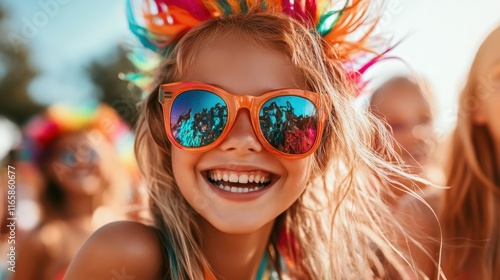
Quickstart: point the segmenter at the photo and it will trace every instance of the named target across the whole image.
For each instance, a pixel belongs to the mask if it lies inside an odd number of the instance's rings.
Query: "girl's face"
[[[203,153],[192,153],[172,147],[173,174],[181,192],[190,205],[207,221],[217,229],[226,233],[250,233],[268,224],[292,205],[305,189],[310,171],[312,156],[297,160],[288,160],[272,154],[263,147],[252,128],[249,111],[243,109],[238,112],[236,122],[226,139],[214,149]],[[195,63],[181,80],[186,81],[196,81],[216,85],[233,94],[258,96],[271,90],[287,88],[300,88],[300,80],[296,71],[284,55],[276,51],[261,48],[235,36],[229,36],[202,50],[197,54]],[[223,184],[226,190],[218,188],[208,177],[214,178]],[[265,187],[258,190],[256,181],[264,182]]]
[[[482,56],[480,58],[478,68],[478,93],[477,98],[479,102],[478,110],[474,114],[474,119],[477,124],[487,126],[495,142],[498,150],[500,147],[500,65],[500,28],[493,32],[482,47],[481,52]]]
[[[425,165],[428,161],[434,139],[431,109],[429,104],[414,85],[404,84],[393,84],[383,89],[372,101],[373,111],[379,116],[385,119],[392,129],[394,140],[402,147],[396,149],[407,165],[415,167],[415,171],[419,171],[418,165]]]
[[[50,173],[55,179],[67,194],[80,195],[93,195],[97,193],[102,185],[102,176],[100,166],[98,147],[91,140],[91,135],[83,132],[79,132],[66,135],[59,139],[55,144],[49,168]]]

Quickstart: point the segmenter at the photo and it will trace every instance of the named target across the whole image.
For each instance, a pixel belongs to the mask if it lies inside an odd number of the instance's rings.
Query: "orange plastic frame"
[[[206,152],[216,147],[226,138],[234,124],[239,110],[245,108],[249,110],[254,131],[261,144],[270,152],[281,157],[292,159],[298,159],[306,157],[313,153],[317,148],[322,138],[324,122],[326,117],[319,108],[319,98],[318,94],[310,91],[299,89],[281,89],[267,92],[259,96],[243,95],[232,94],[222,89],[212,85],[198,82],[175,82],[177,83],[164,84],[160,85],[159,92],[159,101],[163,106],[164,123],[168,139],[176,147],[183,150],[193,152]],[[315,142],[310,150],[302,154],[290,154],[282,152],[273,147],[265,138],[260,128],[259,116],[260,110],[264,103],[270,99],[278,96],[297,96],[305,98],[312,102],[316,106],[316,110],[318,114],[317,135]],[[208,145],[201,147],[185,147],[178,143],[173,136],[171,129],[170,116],[172,105],[177,96],[182,93],[191,90],[202,90],[214,93],[223,99],[226,103],[228,111],[228,117],[226,125],[220,136],[213,142]]]

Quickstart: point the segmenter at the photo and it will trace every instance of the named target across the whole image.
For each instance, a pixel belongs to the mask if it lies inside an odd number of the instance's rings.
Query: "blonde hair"
[[[285,15],[268,11],[249,10],[249,12],[222,17],[203,22],[185,35],[159,69],[157,80],[158,84],[177,81],[182,78],[200,50],[228,33],[237,34],[265,48],[273,49],[285,53],[306,83],[307,89],[318,93],[321,98],[321,107],[329,114],[321,144],[313,156],[313,171],[305,192],[293,205],[278,217],[271,236],[270,247],[276,253],[279,233],[283,229],[294,238],[293,242],[289,239],[284,254],[292,257],[295,265],[288,272],[293,279],[370,279],[387,276],[387,270],[377,254],[381,252],[388,261],[401,272],[405,261],[395,251],[389,241],[391,233],[387,224],[394,224],[392,215],[380,197],[380,192],[387,192],[385,181],[390,180],[391,175],[408,176],[398,166],[387,163],[387,159],[398,159],[391,147],[383,146],[375,152],[371,149],[374,140],[382,141],[388,137],[383,124],[365,111],[359,110],[353,105],[355,91],[351,82],[347,77],[333,47],[324,42],[317,33],[311,32],[297,21]],[[142,110],[137,129],[136,154],[150,194],[150,203],[155,226],[159,228],[165,247],[167,275],[171,279],[203,279],[203,267],[208,264],[200,248],[202,237],[197,228],[194,211],[185,200],[178,189],[172,172],[171,145],[167,139],[164,127],[161,107],[157,99],[158,85],[142,104]],[[273,260],[276,264],[279,260],[274,254]],[[391,229],[402,229],[397,225]]]
[[[500,257],[498,253],[500,249],[500,206],[498,166],[493,151],[495,150],[492,136],[485,125],[478,125],[473,122],[474,111],[478,110],[479,103],[484,102],[489,93],[480,80],[479,63],[484,55],[484,49],[488,39],[480,47],[472,64],[468,79],[459,99],[459,110],[457,126],[452,135],[452,143],[448,159],[447,184],[451,188],[445,192],[442,203],[440,217],[443,231],[448,242],[450,242],[449,255],[443,259],[443,269],[447,278],[456,279],[466,263],[471,257],[478,258],[477,254],[472,256],[472,249],[479,249],[479,261],[482,265],[484,279],[500,279]],[[499,27],[491,34],[500,32]]]

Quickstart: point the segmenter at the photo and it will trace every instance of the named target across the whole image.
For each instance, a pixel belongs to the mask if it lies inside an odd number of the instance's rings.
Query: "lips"
[[[206,176],[209,182],[215,187],[228,192],[235,193],[249,193],[261,190],[262,189],[271,184],[276,175],[268,172],[259,170],[249,171],[239,171],[223,169],[212,169],[206,171]]]

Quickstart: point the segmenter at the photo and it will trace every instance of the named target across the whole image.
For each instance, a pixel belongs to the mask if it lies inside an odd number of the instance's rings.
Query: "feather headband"
[[[342,1],[324,0],[163,0],[141,0],[141,12],[136,12],[139,8],[133,6],[133,0],[127,0],[127,14],[130,28],[144,46],[159,56],[142,51],[137,51],[131,55],[131,59],[141,72],[124,75],[122,78],[135,84],[147,92],[152,89],[152,71],[159,63],[160,57],[170,52],[183,35],[203,21],[220,16],[246,12],[251,7],[260,6],[264,10],[270,10],[283,13],[299,21],[306,27],[317,32],[328,43],[335,48],[339,60],[343,62],[349,75],[360,91],[368,83],[361,80],[361,75],[374,64],[382,59],[382,54],[378,54],[368,45],[379,18],[369,16],[370,0],[346,0]],[[361,65],[358,60],[366,60],[367,54],[375,56]],[[139,18],[144,24],[142,25],[138,23]]]

